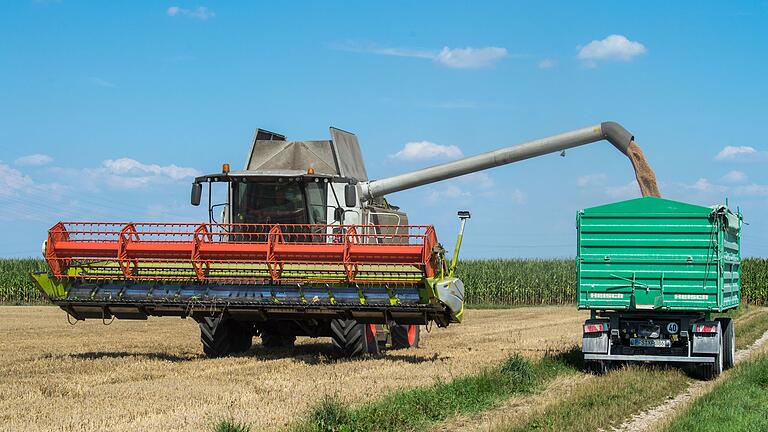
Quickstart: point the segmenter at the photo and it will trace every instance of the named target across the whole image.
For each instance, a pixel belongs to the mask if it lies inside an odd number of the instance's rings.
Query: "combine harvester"
[[[155,223],[59,222],[50,229],[43,251],[51,272],[34,274],[41,291],[75,319],[145,319],[149,316],[193,317],[199,324],[205,355],[216,357],[249,350],[254,335],[259,335],[265,348],[292,346],[297,336],[331,337],[338,354],[349,357],[378,352],[381,347],[404,348],[419,345],[419,326],[434,322],[441,327],[461,321],[464,308],[464,286],[454,274],[467,212],[460,212],[461,226],[453,256],[449,262],[432,226],[409,226],[407,216],[383,197],[387,194],[607,139],[632,160],[633,137],[620,125],[609,122],[384,179],[369,181],[355,134],[331,128],[331,141],[287,141],[284,136],[257,129],[244,171],[231,171],[225,163],[222,172],[196,178],[192,188],[191,204],[200,205],[204,185],[208,186],[208,223]],[[227,191],[221,221],[214,221],[213,184],[223,184]]]

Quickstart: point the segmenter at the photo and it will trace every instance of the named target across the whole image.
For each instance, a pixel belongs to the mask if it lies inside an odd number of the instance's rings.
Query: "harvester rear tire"
[[[206,317],[199,321],[199,325],[201,332],[201,340],[204,352],[207,357],[214,358],[226,356],[235,351],[236,341],[237,323],[232,320],[220,317]]]
[[[232,352],[237,353],[245,352],[249,350],[252,346],[253,340],[253,332],[251,326],[247,325],[248,324],[234,322],[233,328],[234,336],[233,347]]]
[[[420,339],[420,326],[416,325],[398,324],[394,322],[390,322],[389,327],[391,342],[391,348],[394,349],[418,348]]]
[[[331,335],[333,346],[337,354],[341,357],[350,358],[359,357],[369,353],[369,345],[368,341],[370,331],[366,329],[369,325],[360,323],[354,320],[333,319],[330,324]],[[374,336],[374,345],[375,343],[375,334]]]
[[[261,333],[262,346],[265,348],[288,348],[293,347],[297,336],[291,335],[284,335],[277,331],[271,330],[262,330]]]

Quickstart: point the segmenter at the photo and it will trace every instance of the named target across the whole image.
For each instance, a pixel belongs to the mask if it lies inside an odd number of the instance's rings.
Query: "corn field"
[[[487,260],[465,260],[460,263],[457,270],[459,278],[464,282],[466,289],[466,303],[473,305],[525,305],[566,304],[575,303],[575,290],[576,278],[574,261],[566,259],[491,259]]]
[[[461,262],[458,269],[458,275],[465,283],[467,304],[477,306],[500,306],[566,304],[575,303],[575,286],[576,282],[575,265],[573,259],[489,259],[487,260],[466,260]],[[42,259],[0,259],[0,304],[38,304],[46,301],[38,292],[29,274],[35,271],[44,271],[48,268]],[[747,258],[742,261],[742,301],[755,304],[768,304],[768,259],[760,258]]]
[[[0,303],[5,304],[37,304],[46,302],[45,298],[40,294],[31,278],[30,273],[38,271],[46,271],[48,268],[45,262],[41,259],[33,259],[0,259]]]

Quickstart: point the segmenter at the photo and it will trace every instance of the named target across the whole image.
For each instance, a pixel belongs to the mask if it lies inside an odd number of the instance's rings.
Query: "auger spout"
[[[500,149],[474,156],[391,177],[361,183],[363,199],[369,200],[388,194],[508,164],[539,156],[604,140],[608,141],[624,154],[632,159],[632,146],[636,147],[633,135],[617,122],[604,122],[600,124]],[[649,195],[658,195],[658,189],[647,193]],[[655,187],[655,176],[652,183]],[[644,188],[643,195],[647,194]]]

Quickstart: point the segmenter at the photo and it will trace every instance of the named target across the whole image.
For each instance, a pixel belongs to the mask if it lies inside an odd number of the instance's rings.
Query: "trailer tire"
[[[609,368],[608,361],[598,360],[584,360],[584,368],[586,372],[596,375],[602,375],[606,374]]]
[[[722,349],[723,361],[723,370],[727,370],[731,368],[735,365],[735,331],[733,321],[731,318],[720,318],[716,320],[721,323],[723,345]]]
[[[354,320],[332,319],[330,325],[332,343],[336,352],[340,357],[349,358],[359,357],[369,353],[369,344],[368,342],[370,330],[368,330],[369,325],[360,323]],[[376,345],[376,351],[378,347],[375,341],[375,334],[373,345]]]
[[[723,364],[722,357],[723,357],[722,352],[715,356],[715,363],[705,363],[701,364],[699,368],[699,372],[700,378],[706,380],[710,380],[714,379],[718,377],[722,371]]]
[[[398,324],[394,322],[390,322],[389,327],[391,342],[391,348],[394,349],[418,348],[420,340],[420,326],[411,324],[409,325]]]
[[[221,316],[216,317],[205,317],[200,320],[199,325],[201,332],[201,339],[204,354],[210,358],[214,358],[226,356],[235,351],[236,341],[235,333],[237,332],[236,324],[233,320],[227,319]]]

